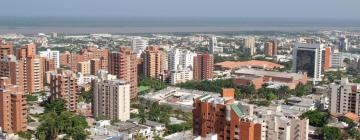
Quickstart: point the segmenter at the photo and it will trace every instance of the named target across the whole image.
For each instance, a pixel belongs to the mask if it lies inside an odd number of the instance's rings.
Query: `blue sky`
[[[360,19],[360,0],[1,0],[0,16],[11,16],[30,17],[35,16],[66,17],[150,17],[248,17],[271,18],[275,17],[288,18],[340,18]]]

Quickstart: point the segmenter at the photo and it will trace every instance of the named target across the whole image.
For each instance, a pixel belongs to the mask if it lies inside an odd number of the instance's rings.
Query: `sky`
[[[249,18],[253,17],[258,18],[321,18],[354,19],[360,19],[360,0],[1,0],[0,16],[17,17],[32,17],[36,16],[55,17],[244,17]]]

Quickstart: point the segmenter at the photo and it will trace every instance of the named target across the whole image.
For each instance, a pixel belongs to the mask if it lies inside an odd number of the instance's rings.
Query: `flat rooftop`
[[[236,74],[244,74],[260,76],[271,77],[277,77],[290,78],[299,79],[303,78],[303,75],[298,73],[291,73],[283,72],[267,71],[254,69],[242,68],[243,69],[239,69],[234,72]]]

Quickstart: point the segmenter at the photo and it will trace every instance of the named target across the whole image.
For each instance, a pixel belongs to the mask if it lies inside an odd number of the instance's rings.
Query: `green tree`
[[[324,138],[326,140],[342,140],[342,134],[340,129],[335,127],[330,127],[327,126],[320,128],[320,136]]]
[[[302,118],[308,118],[309,120],[309,124],[313,126],[320,127],[321,127],[325,126],[328,122],[329,114],[326,112],[321,112],[317,110],[313,110],[315,111],[308,111],[302,114],[301,117]]]
[[[158,102],[153,102],[150,107],[149,110],[148,115],[148,119],[152,121],[158,121],[159,119],[160,112],[160,108]]]
[[[147,140],[145,138],[141,133],[137,133],[134,137],[134,140]]]
[[[45,112],[55,112],[56,114],[60,114],[62,112],[66,110],[66,101],[62,99],[53,99],[55,100],[50,100],[44,105],[45,109]]]
[[[139,109],[139,116],[138,114],[139,120],[139,124],[146,124],[146,117],[147,119],[146,114],[144,107],[142,106],[140,106]]]

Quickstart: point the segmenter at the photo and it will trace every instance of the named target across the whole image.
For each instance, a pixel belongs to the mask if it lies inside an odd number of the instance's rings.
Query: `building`
[[[88,75],[92,72],[91,71],[90,61],[86,61],[84,62],[78,62],[77,65],[77,72],[79,72],[83,74],[84,75]]]
[[[132,47],[131,45],[132,50],[137,56],[137,58],[140,58],[142,54],[146,49],[148,46],[148,40],[140,37],[134,37],[131,41]]]
[[[23,90],[26,83],[23,82],[25,82],[24,78],[26,78],[26,76],[24,72],[24,60],[16,60],[16,57],[13,55],[8,55],[1,59],[0,62],[0,77],[7,77],[11,79],[11,84],[16,85]]]
[[[105,67],[102,67],[106,65],[103,63],[109,63],[106,61],[103,60],[105,59],[91,59],[90,62],[90,74],[92,75],[96,75],[98,71],[104,68]],[[109,64],[105,64],[107,65]]]
[[[27,129],[27,109],[26,98],[23,91],[19,87],[19,86],[11,84],[11,79],[7,77],[0,77],[0,128],[5,132],[10,133],[14,133],[24,131],[28,130]]]
[[[77,64],[80,62],[84,62],[89,61],[92,59],[99,59],[104,63],[100,63],[102,64],[101,69],[103,69],[107,70],[108,66],[108,53],[109,53],[108,49],[99,49],[95,47],[88,47],[84,49],[81,49],[79,53],[80,54],[70,53],[72,54],[61,55],[62,57],[61,63],[66,63],[67,60],[70,64],[71,68],[73,71],[77,71]]]
[[[241,68],[254,68],[259,69],[272,70],[278,68],[282,68],[285,66],[278,64],[266,61],[254,60],[250,60],[248,61],[226,61],[218,63],[215,64],[215,69],[218,70],[235,70]]]
[[[277,55],[277,44],[275,40],[271,41],[269,41],[265,43],[264,50],[264,54],[267,56],[272,56]]]
[[[60,52],[58,51],[53,51],[49,49],[45,50],[47,51],[40,51],[39,53],[41,58],[42,57],[43,57],[54,60],[56,68],[60,68]]]
[[[105,73],[99,75],[99,78],[93,81],[93,97],[92,110],[94,117],[99,117],[101,116],[106,117],[112,120],[126,121],[126,120],[130,119],[130,84],[126,81],[116,79],[116,76],[112,76]]]
[[[119,52],[111,52],[109,55],[109,73],[113,75],[116,75],[118,79],[126,81],[130,84],[130,87],[131,99],[137,97],[137,80],[138,74],[137,69],[138,71],[137,64],[137,57],[135,53],[128,48],[124,47],[120,47]]]
[[[32,58],[36,56],[36,48],[35,44],[28,44],[24,45],[16,50],[16,53],[17,59],[23,59]]]
[[[198,55],[194,57],[193,72],[193,79],[196,80],[205,80],[212,79],[213,77],[214,62],[214,58],[213,55],[207,54],[198,54]]]
[[[170,74],[169,82],[171,85],[175,85],[179,83],[183,83],[185,82],[193,79],[193,71],[191,71],[188,69],[186,70],[171,70],[169,76]]]
[[[209,42],[209,45],[208,49],[210,54],[222,53],[223,52],[223,48],[218,46],[217,39],[215,36],[212,36]]]
[[[348,51],[350,44],[347,38],[345,37],[340,37],[339,40],[338,44],[338,48],[341,52]]]
[[[50,88],[51,98],[52,100],[57,99],[62,99],[66,101],[66,107],[71,111],[76,111],[77,109],[77,101],[79,92],[79,88],[78,88],[76,75],[71,71],[59,69],[57,72],[58,73],[52,73],[50,77]]]
[[[244,44],[244,53],[245,51],[248,55],[252,55],[251,56],[256,54],[256,45],[255,47],[256,43],[255,45],[256,42],[254,37],[247,37],[246,39],[245,37]]]
[[[161,49],[157,47],[147,47],[147,48],[143,54],[142,56],[143,60],[143,72],[146,77],[149,77],[154,79],[158,79],[164,81],[167,77],[168,69],[167,54]]]
[[[1,41],[3,40],[0,40],[0,59],[2,59],[6,56],[9,55],[13,55],[13,46],[11,42],[5,43]]]
[[[43,57],[41,58],[43,67],[43,72],[44,74],[49,71],[55,71],[57,69],[56,66],[55,61],[52,59],[47,58]]]
[[[324,70],[330,67],[330,54],[330,49],[325,48],[323,44],[309,44],[297,43],[294,48],[293,51],[293,60],[292,71],[296,73],[301,72],[306,72],[309,78],[310,76],[314,82],[323,80],[322,79],[322,75],[323,77]]]
[[[358,84],[354,83],[350,83],[347,78],[342,78],[340,82],[338,83],[334,83],[330,84],[330,92],[331,90],[330,99],[330,103],[329,107],[330,113],[335,114],[345,114],[349,112],[351,112],[357,115],[360,115],[359,107],[360,103],[360,87]]]
[[[233,81],[235,85],[240,85],[247,86],[251,84],[253,84],[254,85],[256,89],[258,89],[262,87],[262,85],[266,83],[268,86],[266,87],[276,86],[274,85],[279,85],[279,87],[284,86],[290,87],[288,88],[290,89],[295,89],[298,84],[300,83],[305,84],[308,82],[308,78],[306,73],[293,73],[281,72],[269,71],[253,69],[242,68],[235,71],[234,70],[234,75],[238,76],[234,78]]]
[[[346,58],[345,57],[343,52],[334,51],[331,56],[331,67],[334,68],[344,68],[345,66],[344,61],[342,61]]]
[[[220,97],[213,97],[209,95],[205,95],[194,99],[193,120],[193,132],[194,136],[198,136],[205,137],[210,133],[217,134],[219,140],[229,139],[233,140],[237,139],[246,140],[260,140],[265,133],[262,131],[262,127],[261,123],[257,123],[252,121],[251,117],[253,116],[253,105],[247,105],[235,102],[234,97],[235,89],[223,89],[222,93]]]
[[[67,51],[65,51],[65,52],[60,54],[60,65],[65,66],[70,66],[71,64],[71,53]]]

